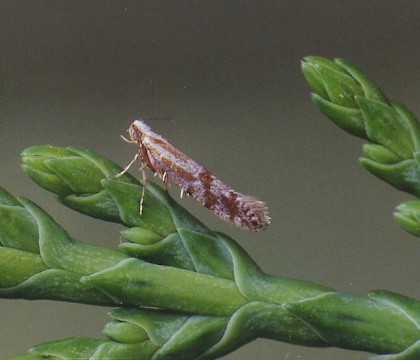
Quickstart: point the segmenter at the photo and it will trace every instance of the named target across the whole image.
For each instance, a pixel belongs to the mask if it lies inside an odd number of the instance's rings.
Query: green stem
[[[74,301],[75,288],[84,293],[82,301],[101,304],[118,304],[125,307],[111,312],[112,322],[104,330],[109,339],[102,341],[76,338],[37,346],[33,352],[64,359],[72,348],[72,357],[98,358],[188,359],[220,357],[256,338],[263,337],[306,346],[334,346],[390,355],[399,360],[412,359],[420,345],[420,301],[388,292],[371,292],[365,300],[337,292],[325,286],[265,274],[241,247],[228,236],[211,231],[172,200],[166,192],[152,184],[147,185],[144,216],[139,215],[140,186],[130,178],[111,178],[121,169],[95,154],[76,148],[35,147],[25,150],[23,158],[25,171],[36,182],[57,194],[63,203],[87,215],[122,223],[130,228],[121,232],[126,240],[117,251],[85,244],[73,239],[48,215],[28,200],[16,199],[6,192],[0,192],[0,211],[8,221],[0,222],[2,250],[8,256],[20,259],[23,267],[17,272],[5,262],[6,275],[0,282],[6,285],[0,291],[5,296],[63,299]],[[324,91],[333,99],[340,97],[333,94],[333,90],[344,92],[346,98],[339,106],[356,110],[363,120],[368,106],[359,99],[370,83],[359,74],[361,89],[347,83],[357,72],[352,69],[350,74],[340,74],[340,82]],[[384,141],[368,151],[378,159],[391,163],[407,155],[412,147],[407,141],[407,127],[401,127],[401,120],[395,128],[401,131],[396,141]],[[376,139],[389,132],[381,122],[378,126],[379,132],[372,135],[374,119],[365,122],[351,123],[359,132]],[[52,288],[66,277],[69,291],[61,293]],[[369,90],[368,94],[378,101],[379,91]],[[352,89],[358,93],[353,102],[350,94]],[[320,78],[314,77],[314,83],[319,87]],[[333,75],[338,70],[332,66]]]

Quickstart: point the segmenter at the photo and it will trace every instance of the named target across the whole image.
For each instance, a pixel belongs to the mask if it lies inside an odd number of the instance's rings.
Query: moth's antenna
[[[153,116],[149,117],[146,117],[142,119],[146,121],[152,120],[151,121],[159,120],[170,121],[174,123],[176,123],[175,119],[173,117],[165,116],[162,117],[158,116]]]
[[[147,121],[150,120],[173,120],[173,118],[171,117],[166,117],[168,116],[163,117],[157,116],[153,116],[149,117],[146,117],[142,119]]]

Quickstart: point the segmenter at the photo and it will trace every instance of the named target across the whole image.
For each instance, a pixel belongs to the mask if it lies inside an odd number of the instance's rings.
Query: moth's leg
[[[168,189],[169,183],[169,179],[166,172],[164,172],[162,176],[162,180],[164,184],[164,188],[166,192]]]
[[[180,198],[183,198],[184,193],[184,189],[182,187],[180,193]]]
[[[147,179],[145,165],[144,163],[140,169],[142,173],[142,182],[143,180],[142,188],[142,192],[140,200],[140,208],[139,212],[140,216],[142,215],[143,211],[143,206],[145,194],[146,188]]]
[[[132,140],[130,140],[125,137],[122,135],[119,136],[126,142],[132,144],[136,144],[137,142],[138,141]]]
[[[121,172],[114,176],[116,177],[116,178],[121,176],[126,173],[129,169],[139,157],[140,156],[140,152],[137,152],[133,159],[131,161]]]

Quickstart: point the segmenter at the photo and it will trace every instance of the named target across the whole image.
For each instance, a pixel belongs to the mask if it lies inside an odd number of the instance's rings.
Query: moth
[[[124,174],[138,159],[141,163],[143,185],[140,203],[140,216],[143,212],[143,205],[147,180],[146,168],[148,168],[163,181],[166,190],[170,179],[181,188],[181,198],[184,193],[192,197],[225,221],[230,222],[241,228],[251,231],[258,231],[264,229],[270,224],[270,220],[265,203],[253,197],[238,192],[225,184],[202,166],[174,147],[165,139],[155,132],[142,120],[135,120],[128,129],[130,139],[123,138],[127,143],[137,144],[139,148],[133,159],[122,171],[119,175]]]

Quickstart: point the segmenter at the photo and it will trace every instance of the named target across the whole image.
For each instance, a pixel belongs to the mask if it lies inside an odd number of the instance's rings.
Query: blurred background
[[[52,195],[35,186],[20,170],[19,155],[24,148],[34,145],[82,146],[106,156],[123,166],[130,161],[137,149],[119,139],[134,119],[149,116],[171,116],[175,122],[152,122],[153,129],[237,190],[267,201],[273,223],[267,231],[256,234],[242,231],[222,222],[189,197],[178,201],[212,229],[223,231],[239,241],[267,273],[317,282],[353,295],[362,296],[369,290],[385,289],[420,298],[418,279],[420,246],[417,240],[403,231],[392,220],[394,206],[411,198],[370,175],[358,165],[362,141],[339,130],[311,104],[308,87],[300,71],[300,60],[307,55],[345,58],[359,66],[381,86],[389,98],[402,102],[416,114],[420,114],[419,32],[420,28],[420,3],[416,1],[221,1],[134,1],[0,0],[0,167],[0,184],[14,194],[30,197],[45,209],[77,239],[110,247],[118,246],[122,227],[83,217],[59,205]],[[34,344],[72,336],[101,337],[101,329],[108,321],[106,308],[46,301],[0,300],[0,358],[24,352]],[[225,359],[295,359],[364,359],[366,354],[337,349],[312,349],[260,339],[229,355]],[[177,198],[180,190],[172,185],[170,192]]]

